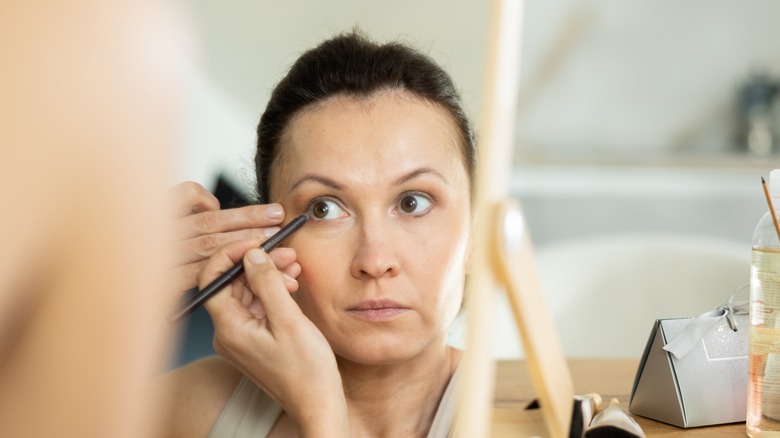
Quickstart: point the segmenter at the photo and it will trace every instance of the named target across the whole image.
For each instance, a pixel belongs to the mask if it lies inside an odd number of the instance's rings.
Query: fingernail
[[[266,254],[262,251],[258,249],[253,249],[247,252],[247,257],[249,261],[253,264],[262,264],[267,262],[267,258]]]
[[[272,219],[277,219],[282,217],[284,213],[283,207],[279,204],[270,204],[265,209],[265,214],[267,218]]]
[[[263,231],[266,238],[269,238],[279,231],[281,229],[278,227],[269,227],[271,228],[267,228]]]

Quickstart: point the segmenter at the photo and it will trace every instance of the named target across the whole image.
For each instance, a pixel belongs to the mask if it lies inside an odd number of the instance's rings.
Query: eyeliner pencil
[[[769,192],[767,188],[766,182],[762,176],[761,179],[763,189],[771,215],[775,229],[778,235],[779,240],[780,238],[780,225],[774,209],[772,200]]]
[[[170,321],[177,322],[185,318],[193,312],[212,296],[243,273],[244,269],[243,261],[239,261],[237,264],[214,280],[203,289],[198,292],[182,306],[180,310],[171,316]],[[263,243],[259,248],[267,253],[274,249],[278,244],[295,231],[301,228],[309,220],[309,215],[305,213],[294,219]]]

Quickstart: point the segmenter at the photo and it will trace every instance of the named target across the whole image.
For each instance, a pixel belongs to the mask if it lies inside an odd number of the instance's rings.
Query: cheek
[[[441,267],[441,275],[440,279],[441,285],[441,306],[449,310],[451,306],[459,310],[465,285],[465,271],[467,242],[460,242],[457,246],[449,248],[449,251],[443,256],[448,262]]]
[[[429,249],[437,254],[437,259],[443,261],[442,265],[462,270],[462,264],[457,265],[465,260],[468,247],[470,228],[469,220],[463,219],[464,215],[468,219],[468,211],[464,209],[457,209],[458,212],[462,211],[465,213],[450,216],[449,220],[442,220],[432,225],[432,229],[427,234],[427,239],[429,243]]]
[[[322,307],[322,303],[332,299],[330,291],[335,286],[334,282],[338,275],[339,269],[339,262],[340,256],[334,251],[319,249],[328,245],[309,244],[300,246],[297,250],[297,260],[302,268],[301,274],[298,278],[299,288],[295,296],[305,314],[316,308]]]
[[[438,326],[440,330],[444,331],[448,330],[456,318],[462,308],[465,285],[465,267],[467,256],[468,243],[464,242],[463,244],[457,247],[453,253],[458,254],[454,257],[451,257],[450,263],[446,268],[442,280],[442,287],[441,300],[438,304],[438,311],[439,315]]]
[[[415,252],[424,259],[414,262],[419,268],[417,276],[421,281],[428,281],[424,286],[430,289],[432,293],[436,293],[435,299],[439,301],[436,306],[441,312],[451,313],[451,307],[459,310],[465,279],[465,269],[468,247],[468,230],[461,224],[454,224],[450,227],[443,228],[449,231],[443,233],[441,228],[438,233],[430,233],[429,238],[424,247]]]

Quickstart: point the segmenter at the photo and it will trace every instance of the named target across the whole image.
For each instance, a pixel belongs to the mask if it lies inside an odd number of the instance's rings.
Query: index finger
[[[201,235],[246,229],[268,227],[278,225],[284,219],[284,208],[279,204],[268,204],[266,205],[252,205],[239,208],[202,212],[179,219],[175,228],[173,240],[181,240]]]
[[[187,181],[176,185],[169,189],[166,196],[172,206],[173,212],[175,218],[181,218],[192,214],[210,210],[219,210],[220,206],[219,200],[211,193],[201,185],[195,182]]]

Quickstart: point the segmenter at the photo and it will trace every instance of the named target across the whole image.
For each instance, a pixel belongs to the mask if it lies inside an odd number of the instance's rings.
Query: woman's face
[[[303,110],[293,118],[281,143],[282,153],[271,177],[271,196],[283,204],[289,218],[307,211],[313,219],[289,239],[288,245],[296,249],[302,272],[295,297],[303,312],[315,323],[329,341],[335,353],[345,359],[364,364],[392,363],[411,358],[435,343],[443,343],[445,332],[459,310],[462,296],[470,226],[469,180],[461,157],[455,125],[446,111],[403,91],[385,91],[368,98],[335,97]]]

